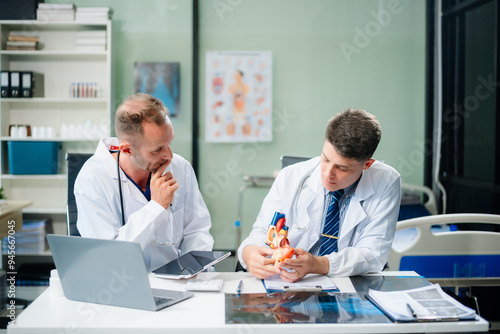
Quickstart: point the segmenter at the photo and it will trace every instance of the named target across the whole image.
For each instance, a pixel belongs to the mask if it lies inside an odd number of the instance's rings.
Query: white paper
[[[437,283],[426,287],[400,291],[383,291],[369,290],[368,297],[394,321],[426,321],[470,319],[475,319],[475,311],[463,305],[445,293]],[[414,316],[410,308],[414,311]]]

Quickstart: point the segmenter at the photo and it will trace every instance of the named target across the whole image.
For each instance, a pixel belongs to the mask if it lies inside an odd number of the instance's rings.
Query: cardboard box
[[[59,170],[58,162],[58,158],[60,143],[52,141],[7,141],[8,148],[9,170],[10,174],[16,175],[33,174],[57,174]]]

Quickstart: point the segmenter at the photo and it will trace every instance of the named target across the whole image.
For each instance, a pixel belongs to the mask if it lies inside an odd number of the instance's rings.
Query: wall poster
[[[136,62],[134,70],[134,84],[135,92],[145,93],[157,98],[163,102],[168,109],[170,118],[178,116],[180,107],[180,63],[176,62],[169,63],[167,62]]]
[[[217,143],[255,142],[272,142],[272,52],[246,51],[206,51],[205,119],[206,141]]]

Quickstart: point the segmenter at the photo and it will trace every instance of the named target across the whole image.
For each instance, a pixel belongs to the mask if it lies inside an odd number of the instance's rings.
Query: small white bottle
[[[33,126],[32,129],[32,138],[36,139],[40,137],[40,131],[38,126]]]
[[[19,127],[17,125],[13,125],[11,128],[11,135],[10,133],[11,138],[18,138],[19,136]]]
[[[19,131],[18,136],[20,138],[27,138],[27,127],[23,125],[22,125],[18,127]]]
[[[52,269],[50,275],[49,281],[50,287],[50,291],[51,297],[64,297],[64,293],[57,270],[58,269]]]
[[[68,125],[64,123],[61,126],[60,132],[61,138],[67,138],[69,137],[68,130]]]
[[[54,127],[50,126],[48,127],[47,128],[47,138],[55,138],[56,136]]]

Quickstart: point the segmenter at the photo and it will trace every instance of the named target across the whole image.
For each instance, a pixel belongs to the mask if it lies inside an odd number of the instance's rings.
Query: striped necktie
[[[320,253],[319,254],[320,256],[327,255],[333,252],[337,252],[337,241],[338,237],[340,216],[339,207],[340,198],[341,198],[345,190],[341,189],[340,190],[328,193],[331,198],[331,203],[328,209],[325,219],[321,241]]]

